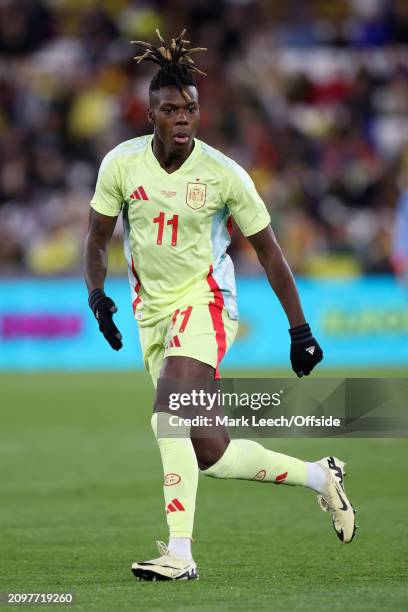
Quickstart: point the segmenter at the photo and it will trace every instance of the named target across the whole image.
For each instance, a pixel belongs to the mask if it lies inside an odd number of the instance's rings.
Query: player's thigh
[[[175,310],[171,318],[166,335],[165,353],[156,402],[156,410],[166,411],[167,396],[174,391],[180,397],[183,392],[187,397],[193,389],[197,390],[197,385],[207,393],[217,392],[215,377],[218,372],[218,366],[234,341],[238,327],[238,322],[230,319],[225,308],[218,308],[214,303],[208,305],[191,305]],[[191,427],[190,435],[200,468],[204,469],[218,461],[225,451],[230,439],[227,429],[223,426],[209,426],[200,424]],[[209,416],[208,407],[204,405],[197,407],[186,406],[183,416]],[[213,406],[213,418],[217,409]],[[204,419],[200,422],[205,423]]]
[[[205,381],[210,381],[214,380],[215,371],[213,367],[208,364],[193,358],[182,356],[166,356],[163,361],[160,376],[161,378],[183,379],[197,379]]]
[[[215,369],[210,365],[194,358],[178,355],[180,356],[167,356],[163,361],[162,367],[156,389],[155,403],[154,408],[155,412],[166,412],[172,414],[176,409],[178,417],[190,419],[201,414],[205,414],[206,406],[203,400],[197,403],[197,393],[199,398],[207,398],[209,393],[217,393],[217,382],[215,376]],[[182,402],[180,398],[184,398]]]
[[[175,310],[169,322],[165,339],[165,350],[164,357],[188,357],[209,365],[216,371],[226,353],[234,341],[238,327],[238,322],[230,319],[225,308],[220,308],[212,303],[208,305],[187,305]]]
[[[154,410],[159,413],[175,414],[182,419],[190,419],[197,422],[186,429],[182,427],[177,430],[181,436],[190,436],[200,469],[206,469],[218,461],[223,455],[229,443],[230,439],[227,429],[224,425],[212,425],[218,412],[214,406],[214,402],[208,403],[207,397],[217,395],[219,388],[219,382],[215,378],[215,370],[212,366],[192,358],[183,356],[174,357],[170,356],[165,358],[157,385]],[[177,435],[175,427],[170,427],[170,422],[163,414],[158,416],[162,417],[158,421],[158,436],[171,437]],[[181,397],[186,399],[180,404]],[[178,400],[175,406],[173,400]]]

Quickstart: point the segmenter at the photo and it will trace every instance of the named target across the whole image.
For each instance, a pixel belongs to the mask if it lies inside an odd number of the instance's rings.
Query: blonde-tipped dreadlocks
[[[140,44],[147,48],[144,53],[133,58],[139,63],[144,60],[154,62],[161,67],[150,83],[149,91],[156,91],[162,87],[169,86],[176,86],[182,94],[184,98],[189,99],[189,97],[183,86],[190,85],[197,86],[193,74],[197,73],[201,75],[206,76],[204,72],[200,70],[194,65],[194,61],[190,56],[191,53],[202,51],[206,51],[208,49],[198,47],[189,49],[185,46],[191,42],[183,39],[186,32],[185,28],[177,38],[172,38],[171,45],[167,46],[158,29],[155,29],[161,43],[161,47],[156,47],[150,43],[142,41],[131,41],[132,44]]]

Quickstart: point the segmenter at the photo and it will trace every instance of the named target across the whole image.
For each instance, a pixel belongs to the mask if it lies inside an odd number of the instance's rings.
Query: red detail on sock
[[[276,483],[281,483],[287,478],[288,472],[286,472],[277,476],[275,480]]]
[[[173,512],[177,511],[177,510],[170,502],[167,506],[167,513]]]
[[[220,289],[216,281],[212,275],[214,266],[210,265],[209,273],[207,277],[207,281],[214,296],[214,301],[209,303],[209,309],[215,333],[216,331],[217,355],[217,362],[215,376],[216,379],[220,378],[219,370],[219,366],[226,352],[226,334],[222,316],[224,305],[224,300]]]
[[[171,503],[172,505],[173,503],[177,510],[181,511],[185,511],[185,509],[183,505],[181,503],[177,498],[173,498],[175,499],[171,500]]]

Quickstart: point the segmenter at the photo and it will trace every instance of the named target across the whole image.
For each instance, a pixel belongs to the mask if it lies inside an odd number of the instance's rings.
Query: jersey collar
[[[197,160],[200,154],[201,146],[201,141],[196,138],[194,140],[194,146],[193,150],[188,157],[178,169],[171,173],[166,172],[161,166],[159,162],[155,156],[152,149],[153,133],[149,137],[148,141],[146,157],[149,164],[155,168],[155,170],[160,172],[168,178],[184,174],[189,171],[193,167]]]

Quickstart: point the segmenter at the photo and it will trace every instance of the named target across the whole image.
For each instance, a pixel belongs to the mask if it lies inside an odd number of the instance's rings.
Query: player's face
[[[154,124],[155,134],[163,144],[166,151],[183,153],[191,148],[192,142],[197,132],[200,118],[197,89],[193,86],[187,86],[184,88],[190,97],[187,101],[175,86],[161,87],[158,91],[152,92],[148,112],[149,123]]]

